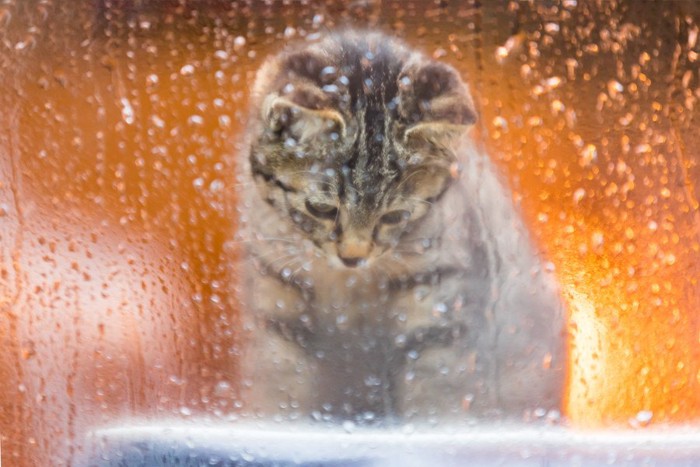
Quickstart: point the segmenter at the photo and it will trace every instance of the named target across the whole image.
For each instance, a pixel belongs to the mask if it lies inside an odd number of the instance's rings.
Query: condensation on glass
[[[373,2],[282,2],[97,0],[80,4],[47,0],[0,1],[0,275],[0,437],[6,465],[69,465],[80,460],[89,431],[131,419],[236,421],[238,385],[236,270],[229,268],[234,250],[226,247],[233,233],[232,162],[246,120],[249,85],[262,60],[291,40],[303,40],[339,26],[356,25],[384,30],[456,67],[468,81],[481,118],[473,134],[505,176],[538,245],[554,269],[569,310],[569,350],[563,422],[573,432],[579,427],[640,429],[667,424],[692,424],[700,413],[699,244],[698,189],[700,10],[694,1],[655,2],[562,0],[557,2],[395,1]]]

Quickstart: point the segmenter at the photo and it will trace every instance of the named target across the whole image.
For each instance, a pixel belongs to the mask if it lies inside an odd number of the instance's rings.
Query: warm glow
[[[570,309],[570,366],[567,414],[573,425],[585,427],[616,426],[637,427],[667,422],[690,422],[700,416],[698,321],[699,296],[697,282],[700,253],[695,179],[697,156],[687,151],[678,129],[658,124],[653,131],[635,132],[616,141],[591,134],[594,143],[583,144],[581,136],[555,118],[533,127],[503,129],[503,122],[486,113],[492,139],[488,144],[492,153],[500,155],[532,227],[549,259],[553,262]],[[525,89],[511,93],[508,109],[527,105],[530,98]],[[539,156],[531,158],[511,157],[518,146]],[[568,99],[584,99],[586,86],[575,90],[573,84]],[[641,121],[654,116],[640,113]],[[520,117],[514,110],[510,122]],[[579,125],[587,115],[578,114]],[[655,145],[640,142],[652,139]],[[554,134],[550,127],[560,128]]]
[[[470,85],[481,117],[474,133],[509,182],[538,246],[553,265],[569,310],[569,383],[564,414],[573,428],[638,427],[667,423],[692,424],[700,417],[700,215],[698,209],[700,170],[698,8],[694,2],[588,1],[534,2],[385,1],[363,16],[338,1],[320,11],[304,2],[160,1],[99,1],[89,2],[3,2],[0,6],[0,231],[0,439],[7,465],[47,465],[71,449],[86,425],[155,410],[175,416],[235,413],[236,292],[229,266],[233,231],[229,200],[235,181],[231,160],[247,118],[247,97],[254,72],[267,54],[278,50],[288,41],[354,21],[378,26],[458,68]]]
[[[572,366],[570,370],[570,383],[568,397],[568,412],[576,415],[578,421],[590,421],[596,410],[591,396],[603,393],[607,380],[615,377],[607,371],[610,367],[605,360],[603,351],[606,334],[606,330],[597,315],[597,311],[586,295],[572,288],[565,294],[568,299],[570,314],[570,353]]]

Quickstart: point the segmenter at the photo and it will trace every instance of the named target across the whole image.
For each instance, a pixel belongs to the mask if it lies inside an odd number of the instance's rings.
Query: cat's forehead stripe
[[[354,84],[351,88],[351,97],[359,130],[351,158],[347,164],[353,173],[351,179],[353,184],[365,194],[367,204],[376,206],[379,200],[377,195],[383,193],[390,180],[386,175],[388,171],[392,146],[389,131],[392,114],[389,104],[394,101],[397,93],[397,80],[402,65],[394,52],[379,44],[363,46],[356,44],[348,44],[351,49],[345,56],[354,55],[357,60],[351,70],[350,82]],[[372,50],[361,55],[362,50]]]
[[[371,33],[366,35],[352,34],[332,35],[315,45],[292,49],[280,55],[277,77],[268,81],[267,90],[280,94],[303,107],[314,109],[331,108],[338,111],[346,121],[349,137],[338,146],[322,143],[326,140],[298,139],[293,158],[289,149],[278,147],[266,154],[267,173],[282,174],[308,170],[310,164],[320,161],[328,167],[339,172],[334,175],[336,185],[313,189],[346,199],[358,208],[375,210],[391,200],[391,194],[402,179],[407,164],[411,164],[411,151],[400,139],[405,125],[410,124],[425,107],[421,104],[428,94],[432,82],[438,80],[440,68],[421,55],[410,51],[401,44]],[[427,81],[419,79],[421,65],[433,71],[435,79]],[[300,190],[312,189],[312,180],[301,180]],[[304,157],[304,153],[312,154],[314,158]]]

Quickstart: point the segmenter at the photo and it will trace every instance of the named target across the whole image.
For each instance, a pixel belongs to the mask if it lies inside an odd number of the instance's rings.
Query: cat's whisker
[[[274,269],[278,269],[283,272],[285,268],[286,269],[291,265],[300,260],[297,255],[285,255],[287,256],[280,257],[276,259],[272,260],[272,262],[268,263],[268,267]],[[272,266],[276,263],[279,263],[275,266]]]
[[[301,250],[296,248],[291,248],[289,249],[285,248],[281,248],[283,249],[274,250],[264,253],[260,256],[265,257],[275,253],[280,254],[280,257],[295,256],[297,257],[301,255]]]
[[[305,170],[300,171],[295,171],[288,174],[289,176],[298,175],[310,175],[313,182],[319,184],[324,185],[330,187],[334,189],[337,188],[337,183],[332,180],[325,180],[316,178],[320,175],[316,172]]]
[[[442,241],[442,237],[430,236],[425,237],[418,237],[403,241],[401,246],[416,245],[421,245],[425,249],[431,249],[438,245]],[[425,246],[426,241],[430,245]]]
[[[396,276],[397,272],[394,267],[393,262],[389,261],[384,261],[380,263],[377,263],[376,267],[385,275],[385,278],[390,280]]]
[[[419,244],[413,245],[408,245],[401,245],[403,246],[393,248],[392,251],[394,253],[406,254],[417,255],[423,254],[427,250],[431,248],[427,248]]]
[[[384,273],[384,269],[383,266],[379,265],[375,265],[371,270],[370,268],[370,273],[373,280],[378,283],[381,283],[381,281],[384,277],[380,276],[381,273]]]
[[[279,252],[273,251],[275,252],[268,252],[264,254],[255,256],[251,258],[263,262],[267,268],[271,269],[283,269],[284,265],[286,265],[285,261],[298,258],[298,253],[297,252],[280,255],[280,256],[269,261],[265,260],[274,254]],[[280,268],[279,263],[281,262],[283,266]]]
[[[416,197],[401,196],[397,196],[396,199],[398,199],[408,201],[413,201],[421,203],[426,204],[429,206],[433,206],[434,203],[425,199],[420,198]]]
[[[297,274],[306,266],[307,262],[308,261],[301,261],[301,265],[296,269],[293,271],[289,279],[293,281],[296,277]]]
[[[298,262],[302,262],[302,268],[303,266],[303,261],[295,256],[291,258],[278,267],[281,273],[283,278],[291,283],[293,281],[296,273],[300,268],[291,270]],[[286,270],[290,270],[288,274],[283,273]]]
[[[394,190],[398,192],[399,189],[407,182],[416,175],[421,174],[427,171],[427,169],[418,169],[400,182]]]
[[[227,243],[231,245],[243,244],[257,242],[273,242],[288,243],[298,245],[299,242],[296,240],[282,238],[268,237],[263,238],[249,239],[245,239],[228,241]]]
[[[393,257],[391,262],[387,263],[394,267],[394,271],[398,271],[398,275],[407,276],[413,275],[410,268],[406,261],[404,261],[400,256],[399,258]]]
[[[226,189],[231,189],[235,191],[243,191],[257,184],[253,178],[252,180],[248,180],[234,183],[226,185]]]
[[[381,282],[382,279],[391,280],[392,276],[392,272],[388,265],[384,263],[378,263],[373,270],[373,274],[377,282]],[[377,273],[383,274],[383,276],[378,278]]]
[[[398,258],[395,256],[392,257],[392,259],[397,260],[401,260],[404,256],[408,256],[412,257],[421,256],[422,252],[414,250],[403,249],[401,250],[393,250],[395,251],[393,252],[398,254]]]
[[[237,182],[232,184],[226,185],[229,187],[239,187],[246,186],[246,187],[254,184],[255,183],[254,180],[247,180],[245,181]]]
[[[298,244],[292,241],[272,240],[265,239],[267,240],[244,240],[227,243],[232,252],[233,250],[239,248],[244,251],[250,247],[254,248],[256,246],[261,245],[265,245],[265,252],[255,252],[251,254],[253,256],[261,259],[277,253],[287,253],[298,254],[300,253],[299,249],[294,249],[294,251],[290,251],[290,246]]]

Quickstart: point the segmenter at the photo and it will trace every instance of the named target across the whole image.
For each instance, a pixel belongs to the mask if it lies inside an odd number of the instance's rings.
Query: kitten
[[[563,313],[554,282],[535,253],[519,217],[488,159],[471,145],[464,133],[476,122],[476,111],[466,86],[452,67],[432,60],[383,34],[361,31],[346,31],[329,35],[316,42],[292,46],[267,61],[259,71],[253,91],[253,110],[247,132],[248,143],[240,161],[240,240],[247,252],[242,263],[245,343],[242,370],[244,409],[252,415],[280,419],[351,420],[370,423],[458,421],[476,417],[520,417],[528,411],[558,409],[563,389]]]

